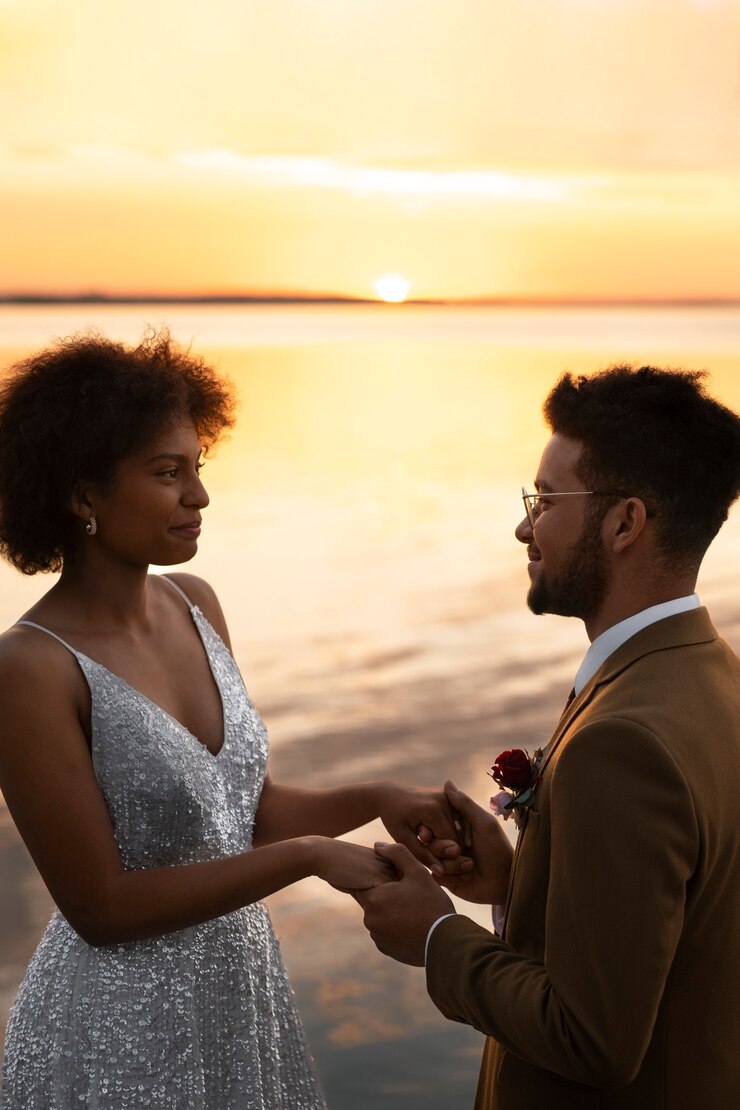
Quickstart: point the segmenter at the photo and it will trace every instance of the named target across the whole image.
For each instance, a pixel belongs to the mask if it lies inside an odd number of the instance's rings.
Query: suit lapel
[[[655,652],[714,640],[718,636],[704,607],[657,621],[633,636],[612,654],[578,694],[566,707],[549,743],[541,770],[544,771],[565,735],[577,717],[589,703],[598,688],[613,681],[637,660]]]
[[[542,775],[565,734],[572,723],[590,700],[595,688],[595,683],[593,678],[581,692],[568,703],[547,746],[543,762],[540,767],[540,774]]]

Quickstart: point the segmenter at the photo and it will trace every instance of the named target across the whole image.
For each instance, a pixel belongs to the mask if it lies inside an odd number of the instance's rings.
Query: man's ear
[[[609,522],[609,533],[608,537],[613,553],[619,554],[635,543],[643,531],[648,517],[644,502],[640,498],[630,497],[621,502],[610,510],[606,517]]]

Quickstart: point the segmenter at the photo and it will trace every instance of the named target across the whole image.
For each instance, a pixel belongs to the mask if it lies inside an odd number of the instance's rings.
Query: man
[[[475,869],[470,877],[440,873],[437,881],[474,901],[505,902],[500,936],[462,916],[424,868],[400,845],[377,845],[377,850],[396,865],[401,880],[361,895],[367,926],[381,952],[419,966],[425,961],[429,994],[444,1015],[488,1033],[476,1104],[478,1110],[727,1110],[740,1106],[740,843],[738,834],[740,767],[740,662],[717,634],[693,591],[701,559],[740,490],[740,418],[705,394],[699,373],[616,367],[587,378],[562,377],[543,407],[551,432],[517,536],[529,552],[529,605],[533,612],[581,617],[592,644],[575,679],[575,692],[544,751],[513,859],[497,820],[448,783],[447,794],[470,828]]]

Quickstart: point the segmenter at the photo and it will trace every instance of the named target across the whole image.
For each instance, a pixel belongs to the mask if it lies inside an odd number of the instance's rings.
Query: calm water
[[[713,393],[740,410],[740,310],[519,310],[402,308],[137,308],[0,309],[0,366],[60,336],[91,325],[114,337],[136,341],[147,323],[168,323],[175,336],[218,364],[238,385],[242,403],[238,428],[203,472],[211,497],[198,556],[190,568],[218,586],[246,683],[271,729],[273,776],[286,782],[321,785],[379,777],[436,785],[449,776],[483,801],[488,797],[487,767],[501,747],[537,745],[547,736],[587,644],[579,623],[531,616],[525,608],[526,562],[511,532],[521,516],[520,486],[531,482],[546,434],[538,411],[546,391],[564,369],[585,373],[617,360],[710,369]],[[307,881],[269,900],[332,1110],[423,1107],[427,1110],[461,1110],[472,1104],[481,1037],[441,1018],[425,994],[422,972],[393,964],[378,954],[361,928],[358,906],[315,881]],[[0,802],[0,1024],[49,912],[49,900]],[[740,649],[740,604],[735,573],[740,553],[740,514],[733,514],[706,560],[699,589],[723,634]],[[25,579],[5,567],[0,569],[0,621],[5,628],[49,586],[48,578]],[[380,827],[368,827],[355,837],[371,843]]]

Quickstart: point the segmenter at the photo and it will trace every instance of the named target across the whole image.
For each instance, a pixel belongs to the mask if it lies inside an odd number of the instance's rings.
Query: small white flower
[[[512,799],[512,795],[506,791],[501,791],[490,798],[489,804],[491,809],[496,816],[502,817],[506,820],[510,817],[514,816],[514,810],[511,808],[507,808]]]

